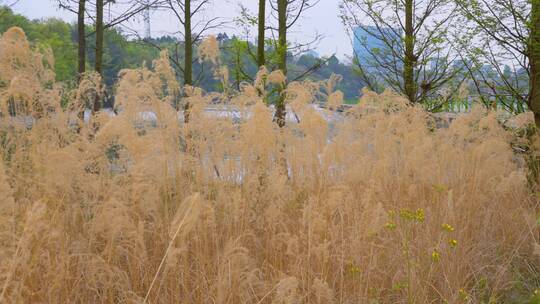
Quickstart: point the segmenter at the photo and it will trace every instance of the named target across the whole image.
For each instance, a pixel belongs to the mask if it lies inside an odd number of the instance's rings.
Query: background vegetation
[[[513,121],[514,131],[503,128],[495,113],[478,107],[442,129],[424,109],[389,91],[381,95],[366,91],[361,102],[334,123],[324,118],[333,111],[318,112],[311,104],[319,94],[331,105],[340,104],[332,80],[313,86],[313,82],[292,82],[285,87],[285,102],[294,112],[297,120],[278,127],[264,98],[276,85],[283,86],[283,73],[261,70],[254,84],[243,86],[241,93],[205,93],[192,87],[179,102],[189,104],[189,122],[183,122],[174,106],[179,86],[166,52],[152,63],[152,68],[123,69],[116,84],[115,116],[96,111],[86,122],[76,115],[102,92],[95,74],[84,77],[79,86],[68,92],[54,83],[53,62],[49,52],[31,48],[21,28],[12,28],[0,37],[0,79],[10,85],[0,88],[0,167],[0,299],[5,302],[208,303],[538,303],[540,282],[538,224],[539,204],[532,189],[527,153],[516,153],[516,148],[538,149],[539,137],[517,132],[532,124],[531,115],[521,115]],[[223,109],[236,108],[240,119],[209,115],[204,109],[212,105],[217,97],[223,100]],[[201,43],[205,60],[217,63],[215,39]],[[61,107],[62,96],[69,96],[68,107]]]
[[[369,14],[377,25],[399,24],[403,31],[387,52],[372,51],[375,65],[396,64],[384,74],[366,73],[365,63],[356,58],[348,66],[333,58],[318,58],[305,53],[310,44],[293,44],[288,38],[292,28],[316,2],[304,0],[260,0],[257,18],[244,8],[237,22],[248,32],[257,28],[257,46],[237,37],[207,35],[208,30],[221,26],[215,18],[201,24],[193,21],[212,3],[208,0],[129,1],[135,5],[104,22],[104,5],[120,5],[107,0],[64,0],[59,5],[79,16],[76,26],[57,20],[33,21],[1,9],[0,66],[0,302],[175,303],[539,303],[540,299],[540,166],[539,107],[540,1],[499,0],[491,7],[487,1],[404,0],[401,6],[386,0],[343,0],[340,13],[348,29],[365,26],[354,7]],[[118,26],[150,5],[175,12],[182,38],[129,38]],[[434,115],[431,111],[454,110],[455,101],[467,111],[455,116]],[[364,83],[359,104],[347,107],[342,104],[354,98]],[[455,18],[461,23],[463,36],[451,36]],[[425,24],[440,9],[447,17]]]
[[[27,33],[29,40],[36,44],[47,45],[51,47],[56,59],[55,63],[56,81],[73,82],[77,79],[77,28],[75,24],[70,24],[58,19],[38,20],[29,20],[24,16],[16,14],[4,7],[0,21],[0,31],[4,32],[13,25],[21,28]],[[141,67],[144,62],[148,65],[159,56],[160,49],[168,49],[174,54],[178,44],[182,50],[182,42],[177,38],[169,36],[153,38],[148,42],[141,39],[128,39],[128,35],[115,28],[105,29],[105,44],[103,64],[103,77],[106,84],[110,87],[116,80],[119,71],[124,68],[132,68]],[[328,79],[333,73],[342,75],[352,81],[339,83],[339,89],[343,91],[347,102],[357,103],[364,83],[355,76],[354,66],[340,62],[334,55],[330,59],[324,59],[325,64],[305,78],[317,81]],[[240,82],[245,80],[252,81],[258,70],[256,62],[250,59],[247,53],[247,42],[237,37],[228,37],[227,35],[221,46],[221,60],[232,72],[237,65],[236,54],[240,48],[242,60],[242,73],[231,74],[233,85],[238,87]],[[220,90],[220,82],[214,79],[212,70],[196,60],[194,64],[195,84],[207,91],[213,91]],[[322,60],[311,52],[295,57],[289,57],[289,62],[291,77],[295,78]],[[95,35],[89,35],[87,45],[87,66],[92,67],[95,63]],[[184,55],[181,50],[177,57],[179,62]],[[183,77],[182,73],[177,69],[178,77],[182,81]],[[256,46],[250,45],[251,50],[255,50]],[[87,31],[91,33],[91,27]]]

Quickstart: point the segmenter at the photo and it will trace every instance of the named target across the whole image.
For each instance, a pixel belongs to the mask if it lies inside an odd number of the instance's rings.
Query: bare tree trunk
[[[86,0],[79,0],[78,7],[78,24],[77,22],[78,30],[78,81],[81,81],[82,77],[86,70],[86,43],[85,20],[85,8]],[[78,118],[84,123],[84,112],[86,107],[83,107],[78,114]]]
[[[279,69],[287,76],[287,16],[288,0],[278,0],[278,22],[279,26],[278,30],[279,32],[278,43]]]
[[[414,52],[415,36],[413,24],[413,8],[414,0],[405,0],[405,52],[403,76],[405,94],[411,102],[416,102],[416,98],[417,92],[416,85],[414,77],[414,66],[416,62],[416,58]]]
[[[540,0],[531,0],[530,35],[529,39],[528,50],[527,49],[529,59],[530,69],[529,100],[529,109],[533,112],[537,133],[540,129]],[[529,170],[528,178],[531,189],[537,189],[539,184],[540,172],[540,156],[538,156],[537,151],[533,151],[528,162]]]
[[[103,14],[104,12],[104,0],[96,0],[96,39],[95,62],[95,71],[101,75],[103,75],[102,63],[104,47],[103,48],[104,32]],[[100,98],[99,94],[96,94],[93,107],[93,113],[99,112],[100,108]]]
[[[86,44],[85,21],[85,8],[86,0],[79,0],[78,15],[78,68],[79,80],[84,72],[85,74],[86,66]]]
[[[266,0],[259,0],[259,4],[258,25],[258,36],[257,57],[257,61],[258,67],[264,66],[266,64],[265,59],[265,30],[266,22],[265,24],[266,10]]]
[[[241,77],[242,79],[241,71],[242,59],[241,55],[240,50],[237,49],[236,54],[235,62],[236,66],[233,71],[235,78],[235,87],[239,93],[241,88],[240,88],[242,80]]]
[[[191,21],[191,0],[185,0],[184,7],[184,50],[185,54],[184,59],[184,85],[193,85],[192,75],[193,53],[193,47]],[[189,117],[190,105],[187,101],[184,107],[184,122],[187,123],[189,122]]]
[[[287,18],[288,0],[278,0],[278,35],[279,33],[278,42],[278,66],[285,76],[287,75]],[[280,96],[278,99],[276,106],[275,120],[279,127],[284,127],[286,120],[286,110],[285,101],[284,86],[280,91]]]
[[[95,71],[100,74],[102,74],[103,47],[104,33],[103,12],[104,14],[104,0],[96,0],[96,42],[95,65]]]
[[[193,47],[191,21],[191,0],[185,0],[184,15],[185,13],[184,20],[185,46],[184,44],[185,49],[184,84],[187,85],[193,85],[192,74],[193,52]]]
[[[540,128],[540,0],[532,0],[530,31],[529,53],[530,71],[530,109],[534,114],[536,127]]]

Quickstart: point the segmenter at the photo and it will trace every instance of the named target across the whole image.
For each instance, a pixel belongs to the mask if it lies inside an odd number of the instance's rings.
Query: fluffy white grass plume
[[[219,61],[219,57],[220,53],[219,48],[219,43],[218,41],[214,35],[210,35],[204,39],[199,47],[199,52],[201,60],[206,60],[211,62],[216,65]]]
[[[515,291],[515,277],[539,278],[534,244],[538,244],[538,197],[529,187],[527,160],[512,148],[517,138],[497,121],[497,115],[478,107],[458,118],[445,129],[436,129],[431,115],[392,92],[365,92],[361,102],[332,124],[309,105],[316,100],[335,99],[334,107],[343,100],[336,89],[337,75],[325,83],[288,83],[285,98],[299,119],[280,129],[272,120],[272,110],[265,104],[266,84],[284,84],[284,76],[261,69],[256,82],[222,98],[243,115],[238,119],[208,116],[205,111],[215,96],[193,87],[179,89],[164,52],[151,69],[122,70],[116,89],[117,117],[95,113],[92,123],[81,123],[74,129],[69,116],[88,107],[101,82],[88,79],[71,95],[72,108],[49,106],[43,112],[44,105],[60,105],[60,94],[43,84],[50,74],[31,75],[27,66],[0,69],[1,79],[10,84],[17,77],[32,85],[31,95],[16,94],[10,86],[0,88],[2,116],[0,122],[0,302],[65,303],[320,303],[481,302],[487,295],[507,302],[509,293],[534,291],[534,279],[523,281],[523,290]],[[12,30],[0,38],[0,61],[4,66],[12,58],[39,58],[20,30]],[[189,123],[184,123],[178,110],[183,103],[191,104]],[[21,126],[16,120],[24,114],[35,114],[32,126]],[[7,111],[7,101],[33,105],[20,111]],[[212,40],[206,49],[216,49]]]

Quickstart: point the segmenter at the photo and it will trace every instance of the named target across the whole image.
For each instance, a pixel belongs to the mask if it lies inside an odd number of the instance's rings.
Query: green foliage
[[[51,47],[54,52],[56,77],[56,81],[66,81],[75,80],[77,73],[77,33],[76,24],[70,24],[58,19],[31,20],[6,8],[0,8],[0,32],[4,32],[9,28],[15,26],[21,27],[35,47],[40,48]],[[137,41],[129,41],[117,29],[107,29],[105,33],[104,77],[107,84],[111,85],[121,69],[138,67],[144,62],[149,63],[158,56],[159,50]],[[87,45],[87,65],[92,67],[94,62],[95,36],[89,35]],[[89,27],[86,33],[92,33],[93,29]]]
[[[15,26],[21,27],[35,47],[40,48],[51,47],[55,58],[56,81],[73,83],[77,75],[77,45],[78,37],[76,24],[70,24],[58,19],[30,20],[24,16],[17,14],[6,8],[0,8],[0,32],[4,32],[9,28]],[[119,71],[125,68],[136,68],[144,64],[148,67],[159,54],[158,48],[167,49],[180,65],[183,60],[183,42],[173,37],[167,36],[152,39],[151,44],[138,40],[129,40],[118,28],[105,30],[104,42],[103,72],[105,82],[110,88],[115,81]],[[225,38],[221,43],[221,62],[230,70],[230,85],[237,89],[242,82],[253,80],[258,70],[256,62],[256,46],[237,37]],[[353,104],[358,102],[360,91],[364,84],[357,75],[353,65],[342,62],[333,55],[327,62],[300,79],[305,80],[319,81],[327,79],[333,74],[340,74],[349,81],[339,83],[337,89],[343,91],[346,103]],[[296,57],[289,53],[287,62],[289,80],[295,79],[326,59],[309,52]],[[196,84],[207,91],[219,90],[222,86],[221,82],[215,78],[214,69],[206,63],[196,61],[193,66],[193,73]],[[91,71],[95,61],[95,38],[93,27],[88,27],[86,31],[88,35],[87,40],[87,69]],[[278,53],[273,46],[272,42],[268,39],[267,58],[269,70],[277,69]],[[182,75],[179,66],[175,66],[179,79]]]
[[[76,74],[77,65],[76,67],[77,54],[76,45],[73,40],[73,34],[74,26],[66,23],[58,19],[36,20],[29,20],[25,17],[14,13],[6,8],[0,8],[0,13],[2,16],[0,19],[0,32],[4,32],[9,28],[15,26],[21,27],[27,35],[29,40],[33,42],[37,48],[51,47],[53,51],[55,59],[55,68],[57,80],[62,81],[73,79]]]
[[[143,64],[150,65],[153,59],[157,58],[159,54],[159,50],[141,41],[131,41],[126,39],[118,29],[107,29],[104,36],[105,46],[103,61],[104,75],[105,83],[109,86],[113,84],[120,70],[127,68],[134,68],[139,67]],[[92,51],[95,47],[95,36],[91,35],[87,42],[87,47],[88,65],[93,66],[95,62],[95,53]]]

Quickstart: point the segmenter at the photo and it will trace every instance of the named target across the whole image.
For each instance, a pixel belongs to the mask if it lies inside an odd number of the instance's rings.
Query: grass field
[[[329,137],[328,122],[308,104],[314,100],[313,85],[290,84],[287,101],[301,122],[278,129],[256,89],[266,89],[259,81],[232,95],[230,103],[252,114],[241,122],[204,115],[204,109],[215,96],[186,88],[184,101],[192,105],[188,124],[180,121],[172,104],[179,87],[164,56],[154,63],[154,69],[124,70],[115,90],[118,116],[95,113],[87,123],[78,122],[77,114],[99,93],[89,77],[70,93],[54,82],[50,58],[30,48],[22,31],[13,28],[0,38],[0,97],[2,116],[0,120],[0,303],[16,303],[538,303],[540,282],[539,205],[528,164],[528,154],[516,152],[515,146],[536,148],[537,137],[527,140],[502,127],[495,114],[478,107],[454,120],[448,128],[435,128],[430,114],[390,92],[380,95],[366,92],[360,105],[351,108]],[[155,125],[146,124],[138,113],[151,110],[157,117]],[[32,115],[32,128],[8,117]],[[68,98],[68,107],[61,107],[62,98]],[[316,93],[332,95],[331,89]]]

